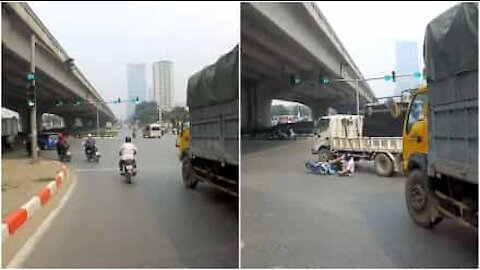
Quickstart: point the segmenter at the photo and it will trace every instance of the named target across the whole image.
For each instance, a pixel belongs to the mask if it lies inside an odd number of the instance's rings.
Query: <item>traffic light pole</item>
[[[356,103],[357,115],[360,115],[359,108],[359,80],[356,80]]]
[[[32,161],[35,162],[38,160],[37,145],[37,119],[36,114],[37,116],[36,107],[36,94],[35,92],[34,99],[34,103],[32,107],[31,108],[30,120],[31,128],[31,143]],[[35,74],[35,55],[36,39],[35,35],[31,35],[31,57],[30,70],[31,74]],[[35,84],[35,77],[31,82],[33,88],[36,93]]]
[[[329,81],[334,82],[353,82],[355,83],[356,95],[356,103],[357,115],[360,115],[359,110],[359,82],[362,81],[364,82],[376,80],[385,80],[385,76],[381,76],[383,77],[375,77],[364,79],[332,79]],[[395,75],[395,78],[410,77],[413,75],[411,74],[404,74],[400,75]]]

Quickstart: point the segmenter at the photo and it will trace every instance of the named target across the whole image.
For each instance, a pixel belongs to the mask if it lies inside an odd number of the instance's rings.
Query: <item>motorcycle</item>
[[[134,161],[132,160],[125,160],[124,162],[122,175],[123,175],[126,177],[127,181],[127,183],[131,184],[132,182],[132,177],[134,177],[137,173],[136,169],[134,165]]]
[[[69,150],[69,144],[65,145],[64,150],[58,152],[59,158],[60,161],[65,162],[70,162],[71,160],[71,152]]]
[[[89,147],[85,149],[86,153],[87,161],[92,161],[92,160],[98,163],[101,156],[100,152],[99,152],[97,147]]]

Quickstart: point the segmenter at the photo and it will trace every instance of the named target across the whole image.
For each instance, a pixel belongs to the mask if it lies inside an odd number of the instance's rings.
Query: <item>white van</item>
[[[161,128],[160,124],[151,124],[146,126],[143,132],[143,137],[146,138],[161,138],[162,134]]]

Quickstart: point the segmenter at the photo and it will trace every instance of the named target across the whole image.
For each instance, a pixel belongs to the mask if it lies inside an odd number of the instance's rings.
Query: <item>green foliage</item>
[[[138,104],[137,104],[135,108],[135,114],[137,118],[141,124],[148,124],[153,123],[158,121],[158,117],[159,113],[158,112],[158,108],[156,102],[142,102]]]

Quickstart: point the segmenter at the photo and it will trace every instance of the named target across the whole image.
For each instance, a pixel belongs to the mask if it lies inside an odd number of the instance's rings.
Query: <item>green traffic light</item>
[[[292,74],[291,76],[290,74],[290,83],[292,86],[295,85],[301,84],[303,80],[302,79],[300,76],[301,75],[296,74]]]
[[[33,81],[35,78],[35,74],[31,72],[27,74],[27,80],[29,81]]]
[[[385,75],[384,78],[385,81],[388,81],[392,80],[392,76],[390,75]]]
[[[416,72],[412,75],[417,79],[420,79],[422,76],[421,72]]]
[[[327,77],[325,76],[321,78],[320,81],[321,84],[325,84],[325,85],[330,83],[330,79]]]

